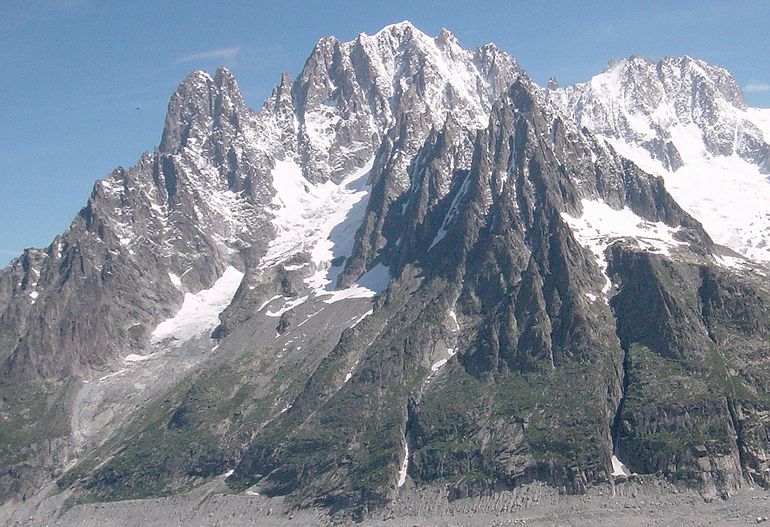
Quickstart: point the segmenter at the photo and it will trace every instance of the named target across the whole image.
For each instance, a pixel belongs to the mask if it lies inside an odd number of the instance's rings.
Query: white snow
[[[453,348],[447,348],[446,353],[447,353],[447,357],[439,360],[432,364],[431,368],[431,372],[428,376],[425,381],[426,384],[432,380],[434,374],[447,364],[450,359],[456,354],[456,350]]]
[[[122,369],[121,369],[101,377],[97,380],[100,382],[114,377],[119,376],[128,371],[128,370],[124,368]]]
[[[182,283],[180,277],[174,274],[169,272],[168,275],[171,282],[176,288],[181,290],[182,288]]]
[[[732,256],[724,255],[715,255],[714,257],[716,262],[720,265],[724,267],[741,270],[746,268],[747,266],[746,262],[743,259]]]
[[[701,222],[714,241],[754,260],[770,263],[770,179],[760,172],[759,166],[740,158],[737,154],[746,148],[745,137],[770,143],[770,108],[739,108],[732,99],[719,95],[716,84],[710,111],[705,111],[698,99],[703,93],[690,87],[694,79],[706,84],[719,82],[717,78],[729,78],[728,72],[693,59],[664,59],[658,65],[640,58],[623,59],[588,82],[552,92],[553,100],[576,119],[579,125],[587,127],[605,138],[619,154],[633,161],[645,171],[663,177],[668,190],[683,208]],[[667,170],[643,145],[651,139],[670,141],[679,153],[684,166],[676,170]],[[709,137],[726,155],[710,154],[703,137]],[[664,71],[668,78],[660,79],[660,71]]]
[[[276,311],[268,310],[265,314],[270,317],[280,317],[284,313],[304,303],[308,299],[307,295],[295,298],[286,301],[283,306]]]
[[[130,355],[128,355],[124,357],[124,361],[129,363],[134,362],[139,362],[148,360],[152,357],[149,355],[128,354]]]
[[[566,213],[562,213],[562,217],[570,226],[579,242],[594,253],[600,268],[605,274],[606,282],[602,290],[605,295],[609,292],[611,285],[610,279],[606,274],[607,265],[605,251],[612,242],[621,238],[633,238],[643,249],[664,254],[670,254],[670,249],[685,244],[673,238],[679,228],[673,228],[661,222],[651,222],[640,217],[627,208],[617,210],[612,208],[604,202],[582,199],[583,213],[578,219]]]
[[[29,293],[29,297],[35,300],[38,298],[39,294],[39,292],[35,291],[33,291]]]
[[[373,313],[373,309],[369,309],[369,310],[359,317],[351,324],[350,328],[356,327],[358,324],[366,318]]]
[[[321,308],[312,313],[311,313],[301,322],[297,324],[297,327],[300,327],[306,323],[311,319],[320,313],[324,309],[322,306]]]
[[[341,300],[353,298],[371,298],[384,291],[390,282],[391,278],[390,272],[388,268],[382,264],[378,264],[364,274],[358,281],[348,288],[337,290],[316,290],[319,296],[326,296],[323,300],[326,303],[333,303]]]
[[[436,372],[448,362],[448,359],[441,359],[433,364],[431,367],[431,372]]]
[[[277,231],[277,236],[270,244],[267,252],[260,262],[262,268],[270,267],[301,251],[309,252],[317,266],[329,262],[338,255],[349,256],[355,232],[364,214],[368,196],[367,177],[373,163],[373,157],[364,167],[356,171],[338,185],[331,181],[314,185],[304,178],[300,167],[292,158],[277,162],[272,172],[272,179],[276,194],[273,199],[273,223]],[[336,247],[336,242],[346,241],[350,247]],[[356,212],[356,218],[349,218],[351,212]]]
[[[282,298],[282,295],[276,295],[263,302],[257,310],[259,313],[263,309],[274,300],[279,299],[277,298]]]
[[[632,474],[623,463],[613,454],[611,458],[613,471],[611,475],[615,477],[618,476],[629,476]]]
[[[369,194],[367,180],[374,158],[337,185],[331,181],[314,185],[304,178],[300,168],[294,160],[288,159],[278,162],[272,172],[273,184],[276,194],[273,200],[273,222],[278,234],[270,244],[267,252],[260,262],[262,268],[271,267],[302,251],[309,253],[316,272],[304,281],[317,296],[326,296],[323,302],[330,303],[349,298],[370,298],[383,291],[391,280],[387,267],[379,264],[366,273],[350,288],[335,291],[334,286],[343,266],[331,267],[331,260],[340,257],[349,257],[352,251],[355,235],[364,215]],[[275,316],[299,304],[292,304],[268,315]],[[285,270],[296,270],[308,264],[284,266]]]
[[[765,142],[770,143],[770,108],[747,108],[745,111],[745,117],[760,129],[762,132]]]
[[[284,268],[287,271],[291,271],[298,270],[307,266],[311,264],[309,262],[305,262],[305,263],[293,265],[285,265]]]
[[[401,468],[399,472],[399,477],[397,485],[398,488],[402,487],[406,481],[409,459],[409,448],[408,441],[405,437],[404,448],[404,455]]]
[[[348,382],[352,377],[354,372],[360,361],[360,359],[355,361],[355,362],[352,366],[349,371],[346,375],[344,379],[343,384]]]
[[[354,45],[360,46],[369,59],[376,83],[386,96],[393,96],[399,91],[404,93],[417,90],[415,80],[404,76],[404,71],[413,66],[406,62],[405,48],[419,50],[425,70],[425,83],[420,87],[419,101],[424,107],[419,109],[430,115],[439,126],[443,123],[450,107],[454,117],[469,128],[484,128],[488,123],[489,98],[493,89],[486,74],[477,67],[473,53],[462,48],[453,36],[446,34],[433,38],[420,31],[407,22],[387,26],[371,37],[361,33],[356,41],[343,44],[344,49],[351,50]],[[407,40],[403,36],[408,30],[412,36]]]
[[[190,293],[185,294],[183,305],[176,315],[159,324],[151,335],[151,343],[158,343],[171,339],[180,342],[199,337],[212,330],[219,324],[219,314],[229,305],[239,286],[244,275],[234,267],[229,266],[211,288],[199,292],[194,294]]]
[[[319,106],[319,108],[307,111],[304,116],[304,130],[311,144],[319,151],[327,153],[334,143],[336,125],[343,119],[337,112],[335,104],[331,101],[327,101],[327,103]]]
[[[449,313],[450,318],[453,322],[454,325],[453,330],[457,331],[460,327],[458,322],[456,313],[454,309],[451,309]]]

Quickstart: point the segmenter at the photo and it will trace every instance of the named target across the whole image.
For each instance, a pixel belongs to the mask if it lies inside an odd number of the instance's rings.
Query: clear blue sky
[[[535,80],[542,83],[554,75],[562,85],[586,80],[603,69],[608,60],[637,53],[652,59],[687,54],[729,68],[743,87],[753,86],[745,95],[750,105],[770,107],[770,1],[556,1],[461,2],[457,1],[302,1],[250,2],[174,1],[136,2],[93,0],[0,0],[0,151],[0,266],[27,246],[46,246],[56,233],[63,231],[87,198],[95,180],[105,176],[117,165],[130,166],[159,142],[166,104],[177,83],[192,69],[212,70],[224,63],[235,73],[248,105],[259,108],[283,70],[296,75],[318,37],[331,34],[348,41],[360,32],[373,33],[385,25],[407,19],[432,36],[443,27],[450,29],[467,49],[492,41],[516,57]]]

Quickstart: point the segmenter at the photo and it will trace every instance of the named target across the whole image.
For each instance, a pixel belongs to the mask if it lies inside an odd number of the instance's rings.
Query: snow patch
[[[453,330],[457,332],[460,328],[455,310],[453,309],[449,311],[449,316],[452,321],[454,325]]]
[[[407,475],[409,459],[409,447],[407,438],[405,438],[404,445],[404,455],[401,467],[399,472],[399,476],[397,486],[399,488],[405,484]]]
[[[273,223],[278,234],[270,244],[267,252],[260,262],[260,268],[268,268],[286,260],[298,252],[309,253],[315,270],[314,274],[304,280],[317,296],[326,296],[325,303],[331,303],[348,298],[370,298],[383,291],[391,280],[387,267],[379,264],[365,274],[352,286],[343,290],[335,290],[334,286],[344,266],[331,266],[331,260],[349,257],[352,252],[356,232],[363,219],[369,195],[367,179],[374,162],[373,156],[365,165],[337,184],[331,181],[320,184],[314,184],[305,179],[297,162],[291,159],[277,162],[272,172],[273,183],[276,193],[273,199]],[[296,270],[310,264],[285,265],[284,270]]]
[[[257,310],[258,312],[262,311],[265,307],[273,301],[277,299],[282,298],[282,295],[276,295],[263,302]]]
[[[276,194],[273,199],[273,223],[278,234],[270,244],[267,252],[260,262],[260,267],[267,268],[287,259],[293,254],[303,251],[309,252],[317,268],[329,267],[331,260],[340,255],[347,256],[351,252],[355,233],[364,214],[369,192],[366,179],[374,161],[373,156],[364,166],[338,184],[330,181],[320,184],[314,184],[305,179],[299,166],[292,158],[277,162],[271,174]],[[328,278],[321,269],[322,278]]]
[[[431,367],[431,372],[436,372],[448,362],[448,359],[441,359],[433,364]]]
[[[104,381],[109,379],[120,375],[128,371],[128,370],[124,368],[114,372],[101,377],[98,380],[99,382]]]
[[[329,296],[322,301],[330,304],[343,300],[353,298],[371,298],[384,291],[390,283],[391,277],[389,269],[382,264],[378,264],[366,273],[354,284],[350,287],[345,289],[328,291],[324,290],[317,290],[317,295]]]
[[[199,337],[215,328],[219,323],[219,315],[231,302],[243,278],[244,274],[230,265],[212,287],[194,294],[189,293],[185,294],[183,305],[176,315],[159,324],[151,335],[151,343],[156,344],[169,339],[173,339],[180,342]]]
[[[714,255],[715,261],[720,265],[728,268],[740,270],[744,270],[750,267],[745,260],[741,258],[732,256],[724,255]]]
[[[613,470],[612,475],[614,477],[625,476],[627,477],[631,475],[631,473],[629,469],[613,454],[611,458],[612,466]]]
[[[617,210],[612,208],[604,202],[582,199],[583,214],[578,218],[573,217],[566,213],[561,214],[563,219],[568,223],[579,242],[594,254],[606,281],[601,291],[606,295],[610,291],[611,282],[606,273],[607,262],[605,252],[608,247],[613,241],[623,238],[630,238],[634,240],[644,249],[662,254],[669,255],[671,248],[686,244],[675,239],[674,234],[680,229],[671,227],[662,222],[653,222],[643,219],[627,208]]]
[[[305,263],[293,265],[285,265],[284,268],[285,271],[293,271],[298,270],[307,266],[311,264],[309,262],[305,262]]]
[[[449,209],[445,217],[442,222],[442,224],[427,250],[429,251],[437,244],[444,239],[448,232],[449,225],[458,213],[458,205],[465,195],[466,194],[470,184],[470,176],[466,176],[466,178],[463,182],[457,194],[453,199]]]
[[[350,328],[354,328],[355,327],[362,321],[366,318],[373,313],[373,309],[369,309],[369,310],[358,318],[351,324]]]
[[[297,324],[297,327],[300,327],[306,323],[312,318],[319,314],[324,308],[325,307],[321,307],[321,308],[310,314],[306,316],[305,320]]]
[[[284,303],[284,305],[276,311],[268,310],[266,313],[267,316],[272,317],[280,317],[284,313],[304,303],[308,298],[307,294],[304,296],[295,298]]]
[[[125,356],[123,360],[128,363],[145,361],[150,359],[152,357],[149,355],[128,354],[130,355]]]
[[[343,384],[347,383],[352,377],[355,370],[359,363],[359,359],[358,361],[357,359],[349,371],[346,375],[344,379]]]
[[[174,274],[169,272],[168,275],[171,282],[176,288],[181,290],[182,288],[182,283],[180,277]]]

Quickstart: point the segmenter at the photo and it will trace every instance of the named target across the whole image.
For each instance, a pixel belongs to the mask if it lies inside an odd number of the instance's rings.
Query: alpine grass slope
[[[348,42],[322,37],[294,82],[285,74],[259,112],[247,108],[229,71],[190,73],[171,98],[160,145],[129,169],[119,168],[95,185],[91,197],[66,231],[44,249],[28,249],[0,273],[0,492],[7,507],[42,488],[39,497],[65,492],[70,503],[166,495],[186,491],[224,473],[232,491],[286,496],[297,507],[323,506],[333,513],[362,517],[394,500],[403,485],[447,487],[450,498],[492,493],[539,480],[570,494],[639,474],[657,474],[709,497],[724,496],[746,484],[770,487],[770,291],[768,287],[770,130],[768,111],[746,107],[739,88],[727,71],[687,57],[652,63],[637,56],[618,62],[587,83],[564,88],[536,86],[511,56],[491,45],[465,51],[446,29],[431,39],[406,21]]]

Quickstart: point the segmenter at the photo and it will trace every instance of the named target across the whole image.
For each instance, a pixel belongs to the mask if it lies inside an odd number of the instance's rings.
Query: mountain
[[[333,515],[364,518],[399,498],[407,488],[446,490],[447,499],[493,494],[537,481],[577,495],[592,486],[615,485],[635,474],[665,477],[710,499],[751,484],[769,487],[769,293],[762,254],[710,234],[709,217],[678,195],[674,182],[693,170],[720,181],[721,172],[701,170],[729,160],[759,173],[768,167],[761,111],[747,108],[730,73],[687,58],[651,63],[637,57],[620,62],[584,86],[540,88],[508,54],[490,45],[468,52],[446,29],[432,39],[406,21],[344,43],[330,36],[319,40],[295,81],[284,74],[259,112],[247,108],[229,71],[191,73],[172,95],[159,147],[128,170],[120,168],[96,184],[88,204],[46,250],[29,249],[0,273],[0,492],[13,513],[26,514],[25,502],[65,504],[180,494],[223,476],[231,492],[284,496],[294,508],[322,507]],[[726,210],[723,229],[739,233],[740,211]],[[689,157],[695,138],[709,156]]]
[[[657,63],[635,56],[610,65],[587,83],[549,90],[551,100],[576,122],[609,141],[616,150],[649,172],[663,177],[673,196],[704,225],[717,241],[750,258],[766,262],[770,259],[770,220],[765,205],[770,194],[767,178],[770,166],[770,110],[747,107],[737,82],[727,70],[689,57],[662,59]]]

